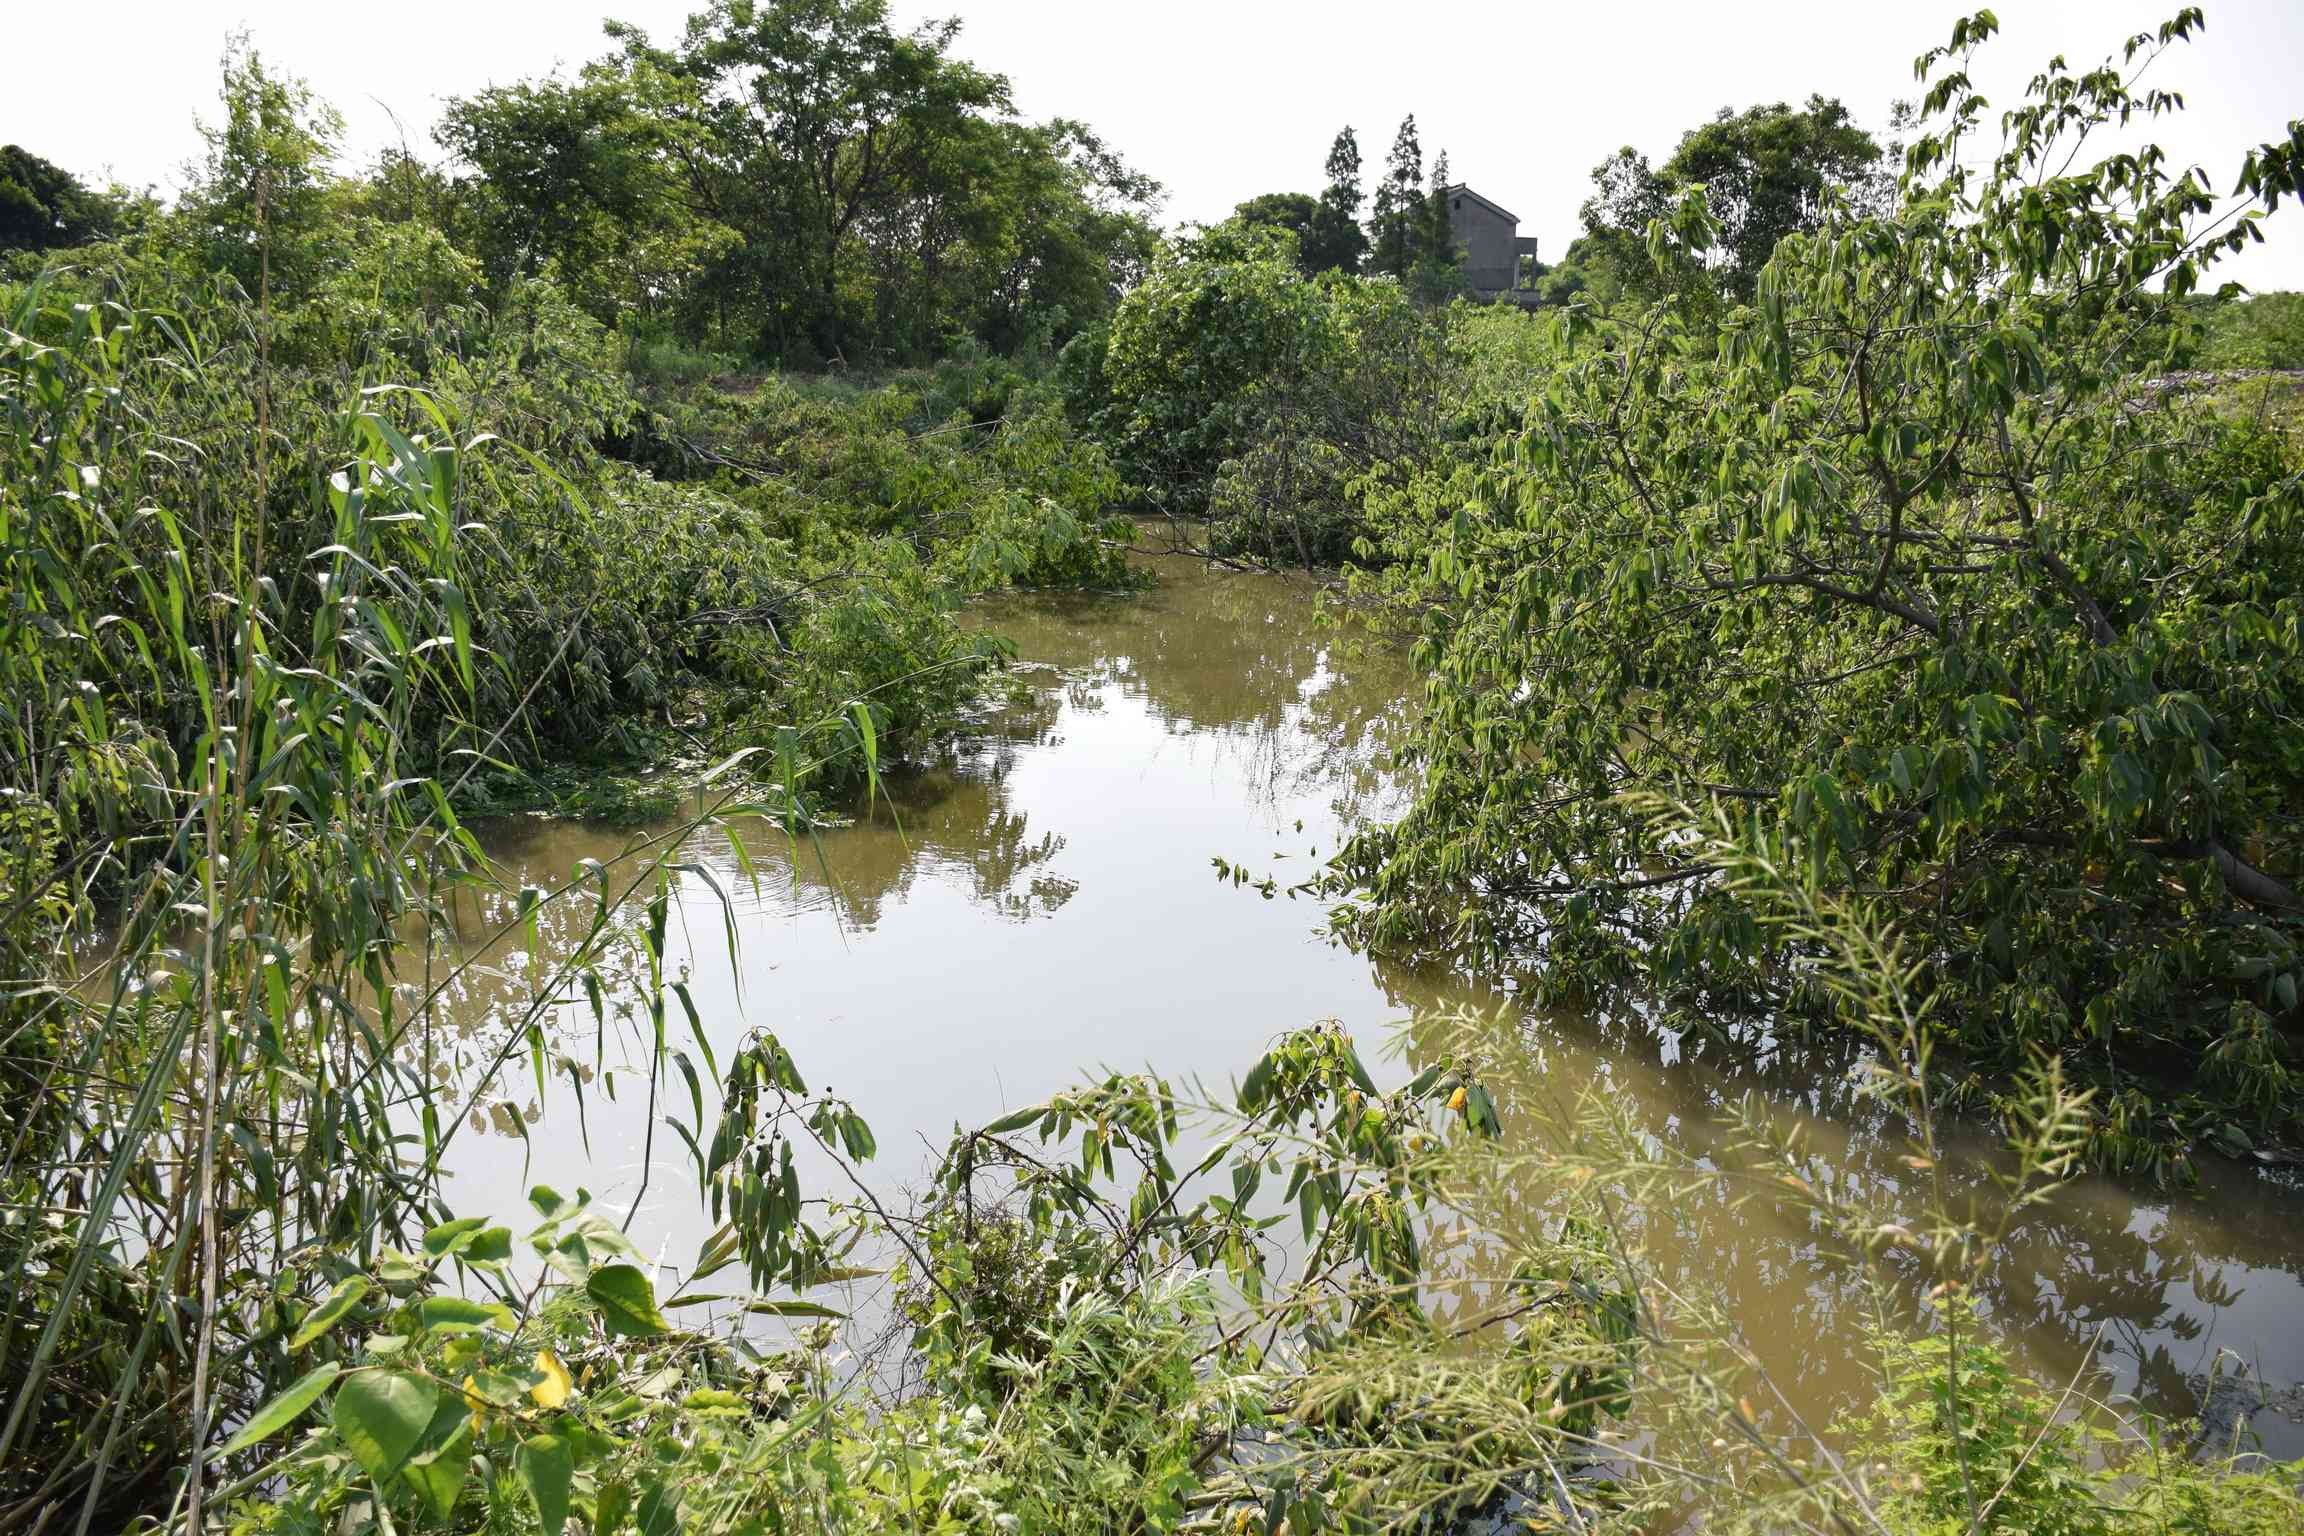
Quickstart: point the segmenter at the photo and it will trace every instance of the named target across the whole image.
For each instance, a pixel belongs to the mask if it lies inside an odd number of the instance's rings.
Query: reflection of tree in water
[[[923,880],[942,880],[964,891],[974,903],[1018,922],[1051,914],[1071,900],[1077,884],[1050,867],[1066,845],[1061,835],[1031,832],[1025,812],[1011,802],[1008,786],[1021,747],[1050,744],[1061,712],[1056,699],[1045,692],[983,718],[937,763],[894,770],[884,778],[882,795],[855,809],[851,822],[789,845],[779,832],[747,833],[747,846],[757,859],[788,864],[791,901],[798,911],[830,907],[847,927],[866,931],[877,926],[889,907],[908,899]]]
[[[493,1090],[474,1102],[461,1129],[464,1134],[517,1135],[547,1112],[526,1065],[530,1022],[543,1029],[550,1091],[564,1093],[622,1073],[645,1074],[653,1037],[642,1010],[647,970],[642,938],[645,898],[620,899],[646,868],[632,838],[576,824],[521,821],[488,828],[500,879],[457,888],[449,902],[450,944],[425,958],[422,974],[403,978],[402,997],[432,996],[434,1004],[403,1045],[402,1056],[459,1103],[493,1071]],[[590,939],[594,948],[586,966],[599,982],[604,1017],[594,1017],[581,969],[566,964]],[[604,865],[613,899],[603,919],[600,886],[575,875],[586,858]],[[520,921],[522,885],[550,890],[565,884],[569,888]]]
[[[1339,817],[1350,821],[1371,810],[1389,785],[1376,765],[1412,716],[1412,674],[1401,656],[1376,646],[1346,656],[1342,639],[1314,622],[1315,586],[1296,576],[1231,573],[1185,557],[1154,560],[1161,584],[1146,594],[1124,598],[1052,593],[1010,596],[988,606],[983,622],[1015,641],[1020,655],[1066,668],[1073,707],[1098,707],[1093,696],[1107,688],[1143,702],[1171,735],[1189,735],[1246,758],[1246,777],[1266,802],[1313,793],[1334,794]]]
[[[1673,1198],[1623,1206],[1623,1231],[1675,1291],[1709,1298],[1739,1323],[1776,1376],[1820,1426],[1863,1406],[1872,1386],[1862,1332],[1871,1308],[1860,1276],[1806,1206],[1755,1193],[1743,1132],[1731,1120],[1744,1100],[1780,1128],[1800,1125],[1815,1167],[1838,1195],[1890,1219],[1913,1219],[1927,1195],[1904,1160],[1909,1127],[1898,1109],[1862,1090],[1861,1052],[1844,1040],[1743,1043],[1664,1028],[1638,1009],[1589,1018],[1518,1016],[1498,994],[1380,971],[1387,993],[1407,1008],[1475,1005],[1493,1013],[1507,1137],[1544,1137],[1568,1120],[1586,1087],[1604,1095],[1635,1133],[1721,1174],[1680,1187]],[[2150,1408],[2182,1416],[2196,1405],[2184,1375],[2203,1369],[2213,1348],[2214,1312],[2255,1284],[2285,1286],[2300,1273],[2294,1233],[2304,1229],[2304,1194],[2228,1166],[2204,1170],[2203,1191],[2176,1195],[2099,1179],[2085,1180],[2023,1216],[1976,1286],[1991,1315],[2040,1372],[2069,1378],[2103,1325],[2097,1358]],[[1946,1137],[1945,1170],[1955,1201],[1989,1213],[2006,1202],[1988,1172],[2005,1164],[1992,1137],[1965,1127]],[[1557,1219],[1548,1191],[1523,1178],[1492,1191],[1475,1221],[1497,1233],[1544,1230]],[[1456,1261],[1464,1277],[1505,1273],[1504,1245],[1472,1237]],[[1446,1029],[1427,1014],[1405,1043],[1412,1066],[1441,1050]],[[1455,1305],[1477,1304],[1481,1288],[1464,1284]]]
[[[891,772],[883,797],[857,809],[851,822],[787,849],[781,836],[747,834],[747,851],[788,865],[791,904],[799,910],[830,908],[851,928],[870,930],[926,880],[948,881],[985,908],[1019,921],[1054,913],[1078,888],[1057,866],[1066,841],[1056,832],[1034,831],[1007,786],[1023,751],[1058,744],[1065,716],[1103,711],[1114,696],[1141,700],[1167,731],[1239,755],[1248,781],[1264,801],[1331,790],[1347,815],[1370,803],[1385,786],[1374,759],[1406,715],[1404,670],[1389,656],[1341,668],[1311,618],[1312,589],[1296,580],[1211,573],[1195,561],[1162,561],[1163,586],[1141,595],[1029,594],[988,603],[981,622],[1013,639],[1022,661],[1012,674],[1017,696],[974,717],[938,761]]]

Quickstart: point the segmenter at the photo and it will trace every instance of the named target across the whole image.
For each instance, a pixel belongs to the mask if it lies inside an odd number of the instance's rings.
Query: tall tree
[[[1308,272],[1314,269],[1304,259],[1304,246],[1313,235],[1320,205],[1316,199],[1305,193],[1286,192],[1263,194],[1235,206],[1233,217],[1241,222],[1284,231],[1298,239],[1299,261]]]
[[[853,239],[867,222],[887,217],[931,173],[938,156],[974,122],[1011,111],[1008,83],[951,55],[959,23],[947,20],[900,33],[890,25],[886,0],[721,0],[691,19],[677,48],[656,49],[637,28],[612,23],[633,69],[660,73],[689,87],[675,115],[703,131],[681,161],[699,208],[744,236],[743,252],[721,272],[764,306],[762,342],[781,354],[805,343],[823,358],[842,358],[859,314],[842,291]]]
[[[200,125],[208,149],[180,205],[184,227],[200,245],[200,258],[212,269],[228,271],[252,295],[262,284],[278,297],[294,301],[316,280],[320,258],[318,234],[329,217],[328,202],[343,119],[298,77],[269,71],[242,34],[229,40],[223,61],[222,120]]]
[[[1451,183],[1449,160],[1444,150],[1435,161],[1423,207],[1423,215],[1418,232],[1417,259],[1419,263],[1446,266],[1456,265],[1460,258],[1449,208],[1448,189]]]
[[[1361,183],[1362,160],[1354,129],[1347,125],[1335,136],[1325,166],[1328,182],[1301,247],[1301,262],[1307,273],[1334,270],[1357,274],[1368,252],[1368,239],[1359,222],[1359,211],[1363,198]]]
[[[1606,286],[1651,293],[1706,279],[1731,301],[1751,298],[1761,269],[1785,234],[1818,228],[1835,193],[1876,205],[1882,193],[1878,168],[1883,151],[1839,100],[1812,94],[1801,109],[1780,102],[1735,112],[1723,107],[1714,119],[1684,134],[1672,155],[1660,167],[1627,146],[1594,169],[1595,192],[1579,212],[1585,231],[1570,252],[1570,264],[1591,270]],[[1688,270],[1668,273],[1654,269],[1647,253],[1646,228],[1690,188],[1702,186],[1718,232],[1711,246],[1691,253]]]
[[[2257,236],[2256,209],[2228,208],[2149,144],[2087,162],[2087,138],[2149,113],[2160,93],[2126,88],[2117,70],[2043,73],[2007,115],[1997,155],[1972,141],[1983,108],[1961,55],[1929,93],[1940,114],[1909,155],[1901,205],[1885,218],[1837,202],[1772,249],[1765,308],[1727,342],[1661,304],[1551,371],[1543,409],[1448,518],[1403,518],[1382,555],[1435,667],[1418,739],[1399,754],[1419,802],[1339,860],[1340,933],[1391,954],[1541,960],[1581,990],[1603,976],[1731,998],[1771,1029],[1811,1009],[1855,1025],[1862,1011],[1815,981],[1812,919],[1908,923],[1916,955],[1907,1019],[1927,1017],[1971,1096],[2051,1062],[2098,1090],[2092,1153],[2157,1162],[2159,1138],[2294,1136],[2304,1101],[2293,1045],[2304,956],[2304,767],[2294,723],[2304,712],[2304,641],[2293,619],[2304,572],[2304,490],[2277,440],[2215,408],[2135,410],[2135,376],[2158,366],[2175,308],[2213,259]],[[2304,122],[2246,157],[2236,184],[2270,207],[2304,187]],[[1709,207],[1694,198],[1658,231],[1708,257],[1726,248]],[[1734,872],[1691,838],[1690,817],[1743,838],[1751,862]],[[1805,220],[1805,195],[1750,200]],[[1806,124],[1838,137],[1837,114],[1810,112]],[[1997,24],[1962,21],[1953,48]]]
[[[1374,271],[1406,280],[1415,264],[1419,244],[1419,233],[1425,214],[1425,195],[1421,148],[1412,112],[1401,123],[1388,158],[1386,173],[1375,194],[1372,238]]]
[[[1417,206],[1413,232],[1413,259],[1406,283],[1420,302],[1441,303],[1465,293],[1461,251],[1456,241],[1448,193],[1451,182],[1448,157],[1444,151],[1435,160],[1429,186]]]
[[[1687,134],[1657,174],[1670,194],[1701,183],[1721,232],[1713,254],[1723,287],[1735,298],[1750,298],[1760,272],[1783,235],[1817,227],[1833,191],[1860,191],[1882,155],[1878,145],[1838,99],[1811,95],[1802,109],[1778,103],[1733,113],[1723,108],[1714,120]]]
[[[603,322],[688,275],[727,231],[692,208],[679,171],[679,123],[650,108],[648,72],[594,65],[575,82],[552,79],[493,88],[450,102],[436,136],[457,158],[480,174],[461,189],[471,205],[477,253],[493,281],[552,272],[579,303]]]
[[[1002,350],[1046,345],[1103,316],[1151,259],[1158,239],[1149,218],[1161,191],[1078,122],[1023,123],[1012,114],[1006,82],[953,56],[954,23],[896,32],[883,0],[719,0],[665,47],[629,25],[609,25],[622,50],[585,68],[575,83],[552,79],[490,90],[451,105],[441,139],[480,174],[457,188],[478,249],[496,277],[548,271],[601,319],[635,308],[687,338],[800,364],[846,358],[904,362],[936,355],[962,336]]]

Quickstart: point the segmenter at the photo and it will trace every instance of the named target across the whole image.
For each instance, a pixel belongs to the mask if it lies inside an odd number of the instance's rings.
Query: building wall
[[[1512,288],[1517,264],[1516,225],[1494,213],[1491,209],[1461,191],[1450,194],[1450,220],[1455,239],[1462,252],[1466,278],[1474,290],[1487,295]]]

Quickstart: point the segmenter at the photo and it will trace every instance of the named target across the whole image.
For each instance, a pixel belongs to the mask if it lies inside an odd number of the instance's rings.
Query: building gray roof
[[[1452,199],[1459,196],[1468,197],[1504,219],[1516,225],[1519,216],[1504,207],[1470,188],[1468,184],[1458,183],[1443,190]]]

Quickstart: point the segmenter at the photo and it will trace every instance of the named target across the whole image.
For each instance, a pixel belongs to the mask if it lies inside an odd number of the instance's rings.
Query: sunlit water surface
[[[1598,1084],[1654,1136],[1701,1155],[1725,1154],[1724,1110],[1747,1092],[1801,1124],[1841,1177],[1897,1210],[1911,1200],[1902,1125],[1853,1091],[1850,1055],[1739,1050],[1643,1022],[1521,1017],[1479,984],[1409,976],[1324,941],[1318,905],[1217,880],[1217,856],[1288,882],[1307,876],[1353,822],[1398,804],[1376,763],[1407,717],[1416,682],[1396,655],[1346,656],[1334,634],[1315,627],[1307,584],[1163,557],[1157,587],[1138,596],[1014,596],[981,605],[976,618],[1016,643],[1023,696],[981,720],[947,759],[892,783],[891,803],[794,851],[773,834],[746,839],[759,880],[746,880],[724,834],[702,835],[684,855],[717,877],[680,877],[671,946],[717,1053],[756,1027],[775,1031],[815,1086],[848,1097],[875,1126],[881,1150],[868,1176],[889,1198],[921,1183],[956,1124],[979,1124],[1111,1067],[1226,1084],[1282,1029],[1333,1017],[1354,1031],[1372,1062],[1397,1045],[1396,1074],[1418,1059],[1413,1011],[1445,1002],[1495,1008],[1511,1041],[1510,1103],[1557,1107]],[[2197,1193],[2176,1195],[2090,1180],[2024,1222],[1983,1289],[2036,1370],[2065,1378],[2094,1348],[2098,1391],[2133,1392],[2160,1412],[2190,1412],[2200,1376],[2224,1350],[2276,1387],[2304,1380],[2304,1196],[2277,1176],[2216,1164]],[[675,1277],[709,1230],[684,1146],[663,1118],[693,1119],[684,1080],[665,1081],[652,1116],[642,1073],[591,1078],[581,1116],[565,1079],[540,1104],[519,1070],[504,1101],[481,1106],[451,1147],[452,1203],[466,1214],[515,1214],[531,1179],[586,1185],[618,1216],[637,1201],[632,1231]],[[1652,1256],[1723,1298],[1791,1403],[1821,1427],[1861,1404],[1870,1381],[1855,1286],[1796,1209],[1721,1197],[1644,1212],[1636,1222]],[[506,886],[559,883],[584,858],[615,860],[628,835],[542,820],[491,829]],[[571,933],[548,919],[537,954],[499,940],[460,1002],[468,1053],[490,1043]],[[2254,1419],[2268,1451],[2304,1455],[2304,1428],[2275,1408]],[[590,1009],[560,1010],[572,1057],[590,1058]],[[476,945],[500,907],[472,914]]]

